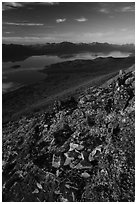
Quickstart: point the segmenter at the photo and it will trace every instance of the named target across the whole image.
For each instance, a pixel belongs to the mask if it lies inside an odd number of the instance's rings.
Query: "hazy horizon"
[[[6,44],[34,44],[57,43],[65,41],[76,43],[90,43],[95,42],[117,44],[126,44],[135,43],[135,2],[60,2],[62,3],[56,2],[3,2],[2,25],[2,42]]]
[[[28,42],[27,44],[25,43],[13,43],[5,42],[1,44],[11,45],[9,44],[18,45],[28,45],[27,46],[31,45],[29,46],[34,45],[41,45],[48,44],[52,43],[50,44],[54,43],[52,44],[56,43],[54,44],[61,43],[65,43],[66,42],[66,43],[81,44],[83,43],[84,44],[101,43],[103,44],[104,43],[105,44],[106,43],[114,45],[124,45],[128,44],[129,45],[133,45],[131,44],[135,45],[135,43],[130,42],[132,43],[128,42],[130,43],[120,43],[122,44],[118,43],[114,43],[102,42],[87,42],[89,43],[85,42],[78,42],[66,41],[61,41],[59,42],[51,42],[37,43],[33,42],[35,43],[30,43]]]

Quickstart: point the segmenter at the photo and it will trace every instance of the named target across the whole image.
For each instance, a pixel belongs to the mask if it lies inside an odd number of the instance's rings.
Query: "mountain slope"
[[[19,120],[15,122],[9,122],[3,129],[3,201],[7,202],[12,201],[32,202],[47,201],[51,202],[60,201],[67,201],[106,202],[121,202],[134,201],[135,193],[135,135],[134,131],[135,115],[135,75],[134,66],[124,73],[120,72],[119,76],[100,87],[95,88],[90,87],[82,92],[77,100],[72,97],[65,101],[59,101],[54,104],[53,111],[37,114],[32,117],[23,117]]]

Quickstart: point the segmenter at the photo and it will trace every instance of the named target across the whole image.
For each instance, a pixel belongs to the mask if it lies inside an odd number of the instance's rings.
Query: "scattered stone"
[[[74,161],[74,158],[71,158],[67,157],[65,161],[64,166],[72,164],[71,163],[73,159]]]
[[[38,194],[40,192],[38,191],[40,190],[36,189],[31,193],[34,194]]]
[[[36,184],[39,189],[43,189],[41,184],[39,183]]]
[[[81,177],[85,178],[89,178],[90,176],[91,175],[86,172],[85,172],[81,174]]]
[[[90,162],[94,160],[94,157],[97,153],[98,151],[99,153],[100,154],[102,150],[100,149],[102,149],[102,145],[101,145],[97,147],[90,153],[88,158]]]
[[[52,166],[56,168],[59,168],[61,163],[61,159],[60,156],[56,156],[54,153],[52,161]]]
[[[135,174],[135,129],[134,125],[135,121],[135,72],[130,71],[126,73],[120,71],[118,78],[112,81],[109,85],[105,85],[101,87],[90,87],[86,90],[81,92],[78,100],[72,97],[64,101],[56,101],[53,110],[44,113],[36,114],[28,118],[26,117],[21,118],[17,121],[10,122],[3,127],[3,164],[2,168],[3,180],[3,202],[98,202],[134,202],[135,198],[135,188],[134,184]]]
[[[80,151],[80,150],[84,149],[84,146],[80,144],[78,144],[70,143],[70,147],[69,151],[71,151],[75,150],[75,149]]]

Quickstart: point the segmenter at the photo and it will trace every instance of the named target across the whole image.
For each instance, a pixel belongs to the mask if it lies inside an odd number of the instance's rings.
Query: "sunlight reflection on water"
[[[108,56],[117,57],[128,57],[130,53],[125,53],[118,51],[114,51],[116,52],[104,53],[80,53],[72,55],[63,55],[59,57],[60,56],[50,56],[46,55],[38,56],[32,56],[22,61],[14,62],[4,62],[2,63],[3,81],[3,93],[7,92],[24,85],[34,83],[44,79],[48,76],[44,73],[38,72],[43,69],[47,66],[52,64],[70,60],[82,59],[86,60],[86,59],[90,60],[94,59],[98,57],[110,57]]]

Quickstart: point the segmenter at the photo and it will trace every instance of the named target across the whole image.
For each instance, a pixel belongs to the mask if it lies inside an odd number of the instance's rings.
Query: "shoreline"
[[[3,68],[2,74],[7,76],[4,77],[8,78],[9,76],[9,78],[8,81],[4,82],[4,80],[2,86],[5,83],[11,83],[14,85],[8,88],[8,86],[6,91],[2,89],[2,94],[10,93],[11,92],[15,90],[19,89],[19,88],[24,86],[24,87],[30,84],[32,84],[35,82],[24,82],[26,81],[19,83],[21,82],[16,82],[16,80],[14,80],[18,77],[15,77],[15,79],[10,79],[9,75],[11,74],[9,73],[13,74],[15,73],[16,75],[16,72],[21,74],[21,72],[26,72],[27,75],[27,71],[35,71],[39,73],[43,73],[43,71],[45,75],[45,70],[46,70],[51,67],[55,65],[55,66],[59,64],[60,63],[68,62],[68,63],[72,61],[76,61],[85,60],[91,60],[91,61],[103,59],[110,58],[115,58],[113,59],[122,58],[126,58],[131,57],[130,54],[131,54],[130,52],[128,56],[112,56],[114,55],[110,56],[103,56],[97,55],[96,58],[90,59],[86,58],[84,59],[83,57],[79,58],[75,58],[73,59],[69,58],[66,60],[59,62],[55,62],[48,65],[42,66],[44,67],[28,68],[23,67],[25,68],[20,67],[23,66],[18,64],[19,65],[14,64],[9,68],[8,68],[6,72]],[[15,69],[12,68],[16,66],[18,66],[21,68]],[[44,79],[38,79],[38,81],[36,81],[36,83],[43,80]],[[87,53],[83,53],[81,54],[85,54]],[[41,56],[41,55],[39,56],[40,58]],[[36,57],[37,57],[37,56],[33,56]],[[15,85],[18,84],[17,86]],[[77,54],[79,54],[78,52]],[[32,55],[31,57],[33,57]],[[44,75],[43,77],[45,77]],[[22,64],[22,61],[21,62]],[[32,63],[33,65],[33,62]],[[32,73],[33,75],[33,72]]]
[[[50,66],[50,69],[45,69],[45,71],[48,75],[47,79],[31,85],[23,87],[19,89],[9,93],[3,94],[3,123],[10,121],[12,118],[16,118],[18,115],[22,115],[23,112],[39,111],[41,109],[40,105],[42,108],[52,101],[54,101],[57,96],[63,93],[68,93],[70,92],[75,95],[76,89],[82,86],[85,87],[88,82],[92,83],[96,83],[97,77],[99,81],[103,80],[102,77],[117,72],[121,69],[125,69],[129,67],[134,64],[134,57],[122,58],[112,58],[100,58],[93,60],[82,60],[68,61],[61,63],[54,64]],[[44,72],[44,70],[41,71]]]

